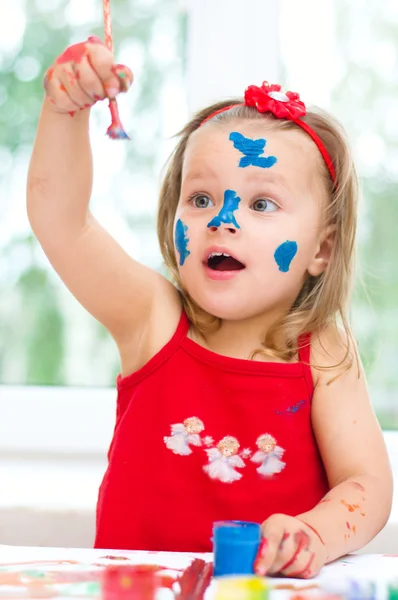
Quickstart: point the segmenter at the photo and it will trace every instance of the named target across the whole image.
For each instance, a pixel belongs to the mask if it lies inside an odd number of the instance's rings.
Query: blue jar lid
[[[261,537],[261,531],[259,523],[244,521],[218,521],[213,524],[213,528],[214,542],[242,543],[249,542],[258,542]]]

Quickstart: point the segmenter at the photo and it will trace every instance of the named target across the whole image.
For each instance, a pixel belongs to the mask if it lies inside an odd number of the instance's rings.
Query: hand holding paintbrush
[[[87,41],[72,45],[61,54],[47,71],[44,80],[47,97],[56,112],[68,113],[72,118],[77,111],[88,109],[98,101],[108,98],[112,121],[106,133],[113,139],[123,139],[128,138],[121,123],[116,98],[117,94],[128,90],[133,80],[133,75],[130,69],[126,66],[114,63],[111,21],[109,0],[103,0],[104,12],[104,18],[105,44],[96,36],[89,37]]]

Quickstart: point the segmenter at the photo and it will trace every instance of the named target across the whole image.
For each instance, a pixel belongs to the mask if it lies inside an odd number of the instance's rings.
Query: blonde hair
[[[337,182],[334,186],[326,166],[320,154],[319,167],[320,180],[328,198],[325,214],[326,225],[333,225],[335,229],[334,243],[328,265],[324,273],[316,277],[308,275],[291,309],[267,331],[261,348],[254,350],[250,358],[260,353],[287,361],[291,360],[297,355],[300,336],[307,333],[318,334],[331,324],[337,328],[341,325],[345,331],[347,342],[346,353],[339,365],[344,363],[346,368],[352,365],[351,336],[348,315],[348,307],[353,280],[358,192],[358,182],[350,151],[341,126],[328,114],[318,109],[308,110],[303,120],[321,137],[335,168]],[[184,309],[193,327],[203,335],[221,324],[220,319],[208,314],[199,307],[183,287],[179,274],[174,246],[174,219],[180,195],[182,169],[185,151],[190,135],[199,128],[203,121],[213,113],[231,105],[230,109],[216,115],[208,122],[223,123],[237,119],[248,120],[266,120],[273,129],[297,130],[302,131],[294,122],[276,118],[269,113],[260,113],[254,108],[243,106],[240,98],[212,105],[197,113],[179,134],[180,139],[169,161],[161,189],[158,212],[158,236],[163,258],[181,292]]]

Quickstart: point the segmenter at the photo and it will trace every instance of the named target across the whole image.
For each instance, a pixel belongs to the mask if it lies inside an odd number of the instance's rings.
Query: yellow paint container
[[[249,577],[225,577],[217,579],[214,597],[214,600],[268,600],[268,595],[269,587],[266,579],[253,576]]]

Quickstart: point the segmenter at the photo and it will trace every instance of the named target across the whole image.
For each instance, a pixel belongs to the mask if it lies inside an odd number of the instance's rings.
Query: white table
[[[213,560],[210,554],[200,555],[173,553],[153,553],[107,550],[47,548],[0,546],[0,599],[44,597],[60,600],[67,597],[82,600],[99,597],[99,581],[102,569],[109,564],[155,564],[165,566],[172,575],[174,569],[185,569],[195,557],[209,561]],[[344,587],[348,581],[359,581],[363,586],[368,582],[376,583],[376,600],[386,600],[389,582],[398,584],[398,555],[365,554],[348,556],[324,568],[317,578],[310,580],[270,579],[272,600],[284,600],[292,595],[292,591],[285,588],[291,585],[294,590],[313,585],[306,593],[317,595],[321,586],[337,590]],[[174,597],[170,590],[163,590],[158,598],[166,600]],[[205,598],[209,600],[213,597],[214,582],[206,593]]]

